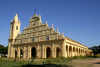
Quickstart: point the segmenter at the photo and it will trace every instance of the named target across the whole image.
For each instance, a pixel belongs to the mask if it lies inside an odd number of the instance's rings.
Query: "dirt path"
[[[76,67],[100,67],[100,58],[96,58],[94,59],[89,59],[77,60],[71,61],[73,62],[73,66]]]

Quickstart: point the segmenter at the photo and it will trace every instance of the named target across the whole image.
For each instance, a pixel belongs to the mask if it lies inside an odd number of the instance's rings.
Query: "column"
[[[61,45],[61,49],[62,47],[61,51],[62,57],[65,57],[66,55],[65,56],[66,52],[66,50],[65,43],[66,45],[65,39]]]
[[[18,58],[20,58],[20,48],[18,48],[17,53]]]
[[[69,56],[69,45],[68,47],[68,58]]]
[[[29,46],[29,58],[33,58],[31,56],[32,51],[32,47]]]
[[[40,51],[39,48],[40,50],[39,45],[37,45],[37,58],[40,58],[40,54],[39,56]]]
[[[25,58],[26,54],[25,56],[26,52],[26,48],[24,46],[23,53],[23,58]]]
[[[51,47],[52,51],[52,58],[54,58],[54,45],[53,43]]]
[[[67,59],[69,56],[69,46],[67,44]]]
[[[26,47],[26,51],[25,55],[27,56],[24,57],[28,58],[28,47]]]
[[[44,54],[45,56],[45,54],[44,50],[45,52],[44,47],[44,45],[42,45],[42,58],[45,58]]]
[[[44,58],[46,58],[46,47],[44,45]]]
[[[73,57],[73,47],[72,45],[71,52],[71,57]]]
[[[76,46],[75,49],[74,55],[75,54],[74,56],[76,56]]]
[[[82,49],[80,49],[80,54],[82,57]]]
[[[56,58],[56,48],[54,48],[54,58]],[[60,50],[61,52],[61,49]]]
[[[15,58],[15,51],[13,46],[11,46],[11,58]]]
[[[9,42],[8,49],[8,58],[12,57],[11,56],[11,42]]]

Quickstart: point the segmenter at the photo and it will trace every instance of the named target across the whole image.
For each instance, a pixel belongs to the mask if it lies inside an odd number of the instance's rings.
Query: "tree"
[[[3,54],[7,54],[8,50],[8,46],[6,47],[0,44],[0,53]]]
[[[93,52],[94,54],[95,55],[99,53],[100,53],[100,45],[98,46],[94,46],[90,48]]]

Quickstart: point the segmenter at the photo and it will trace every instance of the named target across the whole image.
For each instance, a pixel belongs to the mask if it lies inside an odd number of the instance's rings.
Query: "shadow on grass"
[[[29,64],[25,64],[27,65],[15,66],[12,67],[71,67],[73,66],[64,65],[52,64],[47,64],[41,65]]]
[[[96,64],[100,64],[100,62],[96,62],[98,63],[93,63]]]

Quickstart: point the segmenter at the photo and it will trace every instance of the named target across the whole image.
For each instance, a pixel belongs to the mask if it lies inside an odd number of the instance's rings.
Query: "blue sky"
[[[55,29],[58,27],[60,33],[62,33],[63,32],[65,36],[70,38],[81,43],[86,46],[90,47],[95,45],[99,45],[100,43],[100,0],[0,0],[0,32],[0,44],[2,44],[6,46],[8,45],[8,41],[10,30],[10,23],[12,18],[12,21],[16,13],[18,13],[18,16],[21,22],[21,32],[24,28],[24,27],[28,26],[30,17],[32,17],[33,16],[35,12],[34,9],[36,8],[38,9],[37,14],[39,14],[40,13],[42,17],[42,21],[44,24],[47,19],[50,28],[51,24],[53,24]]]

